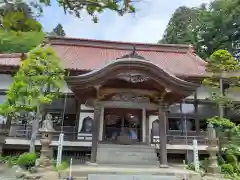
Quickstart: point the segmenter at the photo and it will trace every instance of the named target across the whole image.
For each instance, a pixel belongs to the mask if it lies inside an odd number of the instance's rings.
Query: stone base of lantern
[[[52,166],[52,163],[50,159],[46,157],[40,157],[38,160],[38,166],[41,167],[48,167]]]
[[[49,132],[46,136],[46,132],[41,140],[40,138],[41,145],[42,145],[40,158],[38,159],[38,163],[37,163],[39,167],[48,167],[52,166],[52,161],[51,163],[52,157],[52,148],[50,148],[51,140],[51,135]]]

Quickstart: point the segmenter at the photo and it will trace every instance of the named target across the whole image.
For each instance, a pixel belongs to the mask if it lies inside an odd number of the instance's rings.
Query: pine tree
[[[59,23],[53,30],[51,34],[57,36],[66,36],[65,32],[62,25]]]

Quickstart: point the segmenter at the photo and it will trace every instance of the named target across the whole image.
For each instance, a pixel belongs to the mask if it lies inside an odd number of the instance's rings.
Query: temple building
[[[192,139],[198,139],[200,158],[206,154],[206,119],[219,114],[218,107],[209,100],[210,95],[201,83],[204,77],[206,62],[197,56],[191,46],[185,45],[170,45],[120,42],[55,37],[51,37],[47,45],[53,47],[61,60],[65,69],[71,73],[65,79],[65,86],[63,90],[63,97],[44,107],[44,112],[52,115],[55,130],[60,133],[63,128],[64,136],[64,142],[63,155],[75,157],[76,162],[83,163],[83,156],[93,163],[157,164],[158,159],[161,167],[167,167],[169,162],[181,162],[184,158],[192,162],[193,152]],[[28,148],[31,135],[31,124],[22,117],[12,124],[8,135],[3,146],[3,154],[12,151],[23,151]],[[3,104],[7,89],[12,82],[14,74],[18,69],[22,54],[0,54],[0,86],[1,90],[0,100]],[[52,144],[54,154],[56,154],[58,139],[58,133]],[[239,117],[231,112],[226,114],[234,120]],[[41,145],[37,140],[37,146]],[[2,117],[2,121],[7,120]]]

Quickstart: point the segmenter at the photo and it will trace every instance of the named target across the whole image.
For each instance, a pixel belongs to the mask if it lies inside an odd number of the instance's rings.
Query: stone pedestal
[[[52,141],[52,139],[53,131],[47,131],[43,129],[40,129],[39,131],[41,135],[41,137],[40,141],[41,145],[42,145],[40,158],[39,157],[38,163],[40,167],[48,167],[52,165],[51,161],[52,157],[52,147],[51,149],[50,145]]]

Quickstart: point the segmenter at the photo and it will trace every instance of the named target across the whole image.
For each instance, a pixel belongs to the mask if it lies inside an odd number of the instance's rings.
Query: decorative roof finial
[[[130,58],[134,58],[143,60],[147,60],[145,58],[139,55],[138,54],[136,51],[136,44],[133,44],[133,48],[131,53],[130,53],[116,59]]]
[[[136,53],[136,46],[137,45],[133,44],[133,48],[132,55],[133,57]]]

